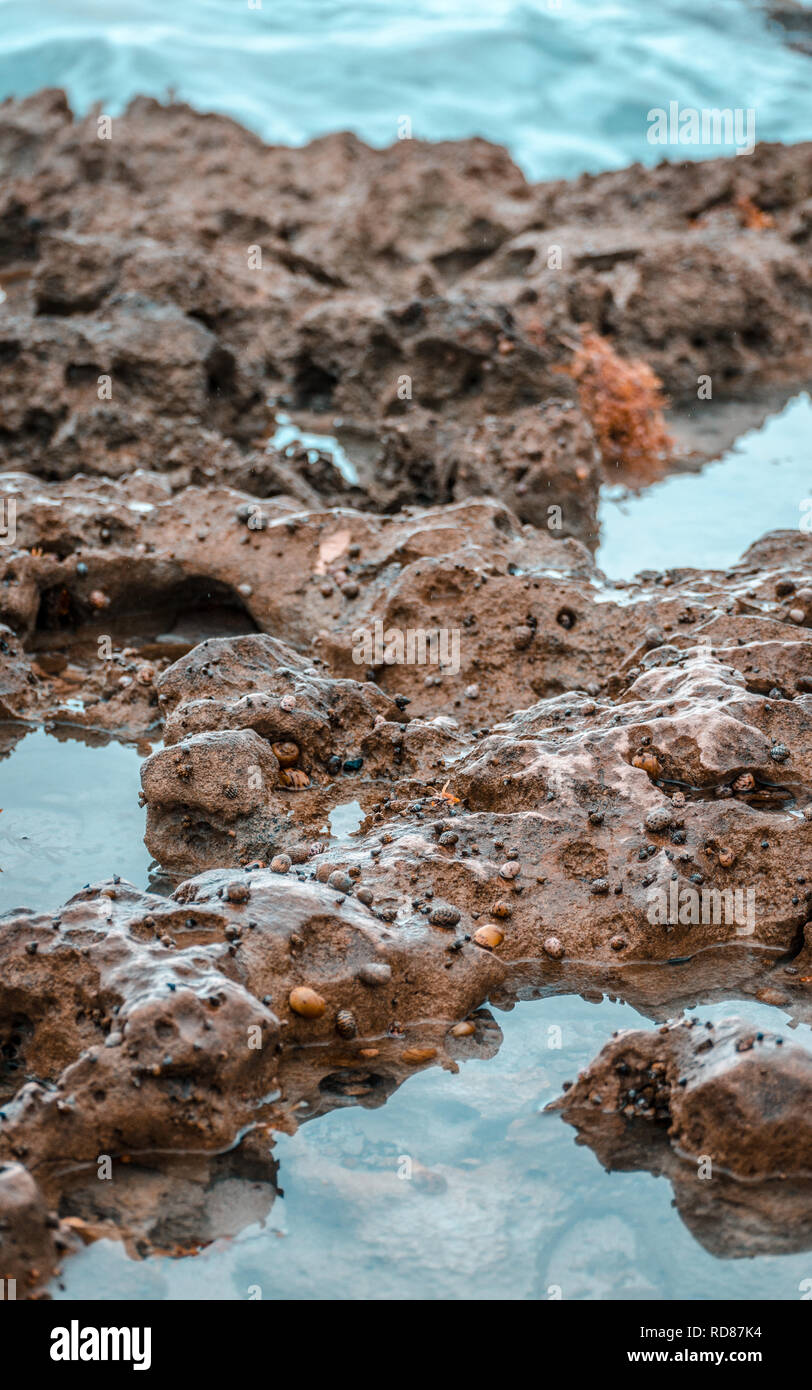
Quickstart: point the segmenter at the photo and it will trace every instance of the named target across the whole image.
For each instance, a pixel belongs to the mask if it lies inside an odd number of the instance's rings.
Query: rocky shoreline
[[[272,1135],[350,1098],[378,1104],[416,1069],[492,1054],[500,1032],[487,1008],[539,993],[618,992],[663,1028],[613,1041],[559,1104],[603,1163],[667,1173],[689,1226],[726,1254],[808,1246],[810,1055],[729,1025],[702,1043],[672,1017],[692,1000],[747,995],[810,1022],[812,962],[812,537],[800,530],[767,534],[727,571],[668,570],[617,583],[595,567],[598,489],[631,455],[619,438],[666,439],[648,379],[664,384],[675,438],[702,439],[696,380],[711,374],[714,401],[763,400],[808,376],[812,296],[812,146],[758,146],[752,156],[529,185],[504,151],[479,140],[372,150],[344,134],[295,150],[269,148],[228,120],[140,98],[100,141],[95,116],[74,122],[61,92],[0,104],[0,500],[15,532],[0,549],[0,710],[5,755],[32,722],[66,722],[128,739],[163,738],[141,770],[149,852],[178,886],[165,898],[112,879],[83,888],[55,916],[22,909],[0,918],[0,1273],[36,1293],[75,1240],[117,1231],[140,1254],[184,1243],[156,1236],[154,1192],[132,1166],[163,1153],[162,1224],[194,1229],[193,1249],[212,1238],[206,1194],[217,1170],[273,1186]],[[280,412],[344,447],[356,473],[350,480],[329,447],[275,445]],[[625,397],[601,374],[587,391],[577,364],[589,331],[601,335]],[[697,1153],[711,1155],[726,1188],[715,1219],[693,1177]],[[674,460],[649,446],[624,474],[645,483]],[[102,1156],[127,1173],[113,1195],[94,1179]],[[330,829],[346,807],[357,807],[357,834]]]

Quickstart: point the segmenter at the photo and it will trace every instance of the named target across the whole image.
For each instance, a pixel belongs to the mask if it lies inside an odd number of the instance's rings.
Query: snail
[[[310,780],[306,772],[300,769],[285,770],[287,769],[280,769],[279,778],[280,785],[291,789],[300,790],[307,788],[310,784]]]
[[[348,1039],[356,1036],[358,1030],[355,1018],[352,1012],[348,1009],[341,1009],[336,1016],[336,1030],[342,1038]]]
[[[482,948],[491,950],[498,946],[504,939],[503,933],[494,924],[485,924],[474,933],[474,941]]]
[[[292,1010],[299,1015],[306,1018],[317,1018],[323,1015],[326,1009],[325,1000],[314,990],[307,986],[296,986],[289,994],[289,1005]]]
[[[271,744],[271,748],[281,767],[286,768],[295,764],[300,756],[300,751],[298,746],[295,742],[289,741],[276,742]]]
[[[632,766],[645,770],[650,777],[654,779],[660,776],[662,772],[662,767],[657,757],[652,753],[637,753],[632,760]]]

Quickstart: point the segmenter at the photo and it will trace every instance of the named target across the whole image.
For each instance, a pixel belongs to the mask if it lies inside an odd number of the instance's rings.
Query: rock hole
[[[221,346],[214,349],[207,360],[207,390],[210,395],[230,395],[234,392],[236,380],[236,364],[233,355]]]
[[[294,379],[294,407],[319,413],[327,412],[332,405],[334,391],[338,378],[333,374],[316,364],[308,354],[301,354],[296,363]]]

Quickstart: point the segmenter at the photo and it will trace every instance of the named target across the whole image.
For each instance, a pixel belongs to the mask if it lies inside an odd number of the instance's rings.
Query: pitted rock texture
[[[676,662],[683,645],[701,640],[724,647],[752,690],[785,698],[812,691],[805,646],[812,621],[812,562],[808,535],[779,532],[752,546],[740,563],[724,573],[677,570],[647,574],[634,584],[607,581],[578,542],[522,524],[499,502],[478,500],[381,517],[348,509],[296,510],[279,498],[259,501],[227,488],[186,488],[174,496],[160,475],[137,473],[124,484],[81,480],[51,485],[21,474],[0,479],[4,496],[17,504],[17,542],[0,550],[0,620],[22,639],[30,661],[12,637],[3,637],[0,696],[8,717],[43,717],[81,686],[85,705],[75,722],[143,732],[160,721],[156,680],[174,658],[208,636],[263,631],[293,647],[307,664],[356,681],[374,680],[390,697],[403,694],[420,717],[452,716],[462,728],[480,728],[549,696],[575,689],[616,694],[660,647]],[[388,632],[404,644],[400,655]]]
[[[352,1013],[356,1035],[370,1037],[430,1016],[455,1022],[477,1007],[502,974],[498,961],[469,944],[449,954],[445,937],[425,926],[408,933],[396,932],[362,903],[326,884],[300,882],[264,869],[238,873],[221,869],[184,882],[170,900],[139,892],[124,882],[93,886],[72,898],[56,918],[23,914],[2,919],[0,1012],[15,1067],[6,1064],[0,1118],[0,1153],[38,1166],[67,1153],[87,1162],[100,1153],[191,1147],[213,1151],[227,1146],[254,1115],[259,1099],[275,1090],[281,1044],[328,1041],[342,1035],[336,1023],[343,1009]],[[322,1005],[310,1014],[297,1011],[295,990],[304,988],[316,994]],[[19,1086],[16,1071],[38,1078]]]
[[[0,1277],[4,1282],[3,1299],[22,1298],[34,1292],[38,1285],[52,1276],[62,1255],[73,1243],[69,1227],[63,1226],[49,1207],[33,1177],[21,1163],[0,1161]]]
[[[713,1165],[742,1180],[795,1175],[812,1177],[812,1128],[810,1120],[812,1093],[812,1054],[781,1035],[754,1029],[737,1018],[703,1025],[690,1018],[652,1032],[630,1031],[619,1033],[557,1104],[574,1124],[583,1109],[666,1125],[670,1145],[686,1160],[696,1161],[706,1156]]]
[[[269,1136],[340,1104],[380,1104],[415,1069],[429,1064],[456,1067],[465,1057],[490,1055],[500,1035],[480,1003],[504,974],[497,961],[471,944],[449,952],[446,939],[426,926],[406,934],[395,932],[364,905],[328,885],[304,883],[270,872],[217,870],[188,881],[168,901],[114,881],[82,891],[54,917],[12,913],[0,923],[0,1271],[27,1292],[49,1277],[74,1232],[87,1241],[118,1231],[136,1252],[186,1253],[263,1215],[273,1197]],[[230,1167],[223,1155],[241,1140],[225,1205],[219,1201]],[[98,1182],[101,1161],[115,1171],[116,1187]],[[452,1031],[470,1016],[461,1036]],[[251,1176],[262,1184],[252,1196]]]
[[[747,160],[725,159],[583,176],[573,183],[529,184],[504,151],[479,139],[431,144],[409,139],[375,151],[347,133],[322,138],[299,150],[267,146],[229,119],[139,97],[116,121],[112,140],[99,140],[94,114],[75,121],[63,93],[51,90],[0,106],[0,280],[7,296],[0,343],[1,464],[63,479],[78,471],[120,477],[141,466],[196,480],[229,482],[260,495],[291,488],[301,503],[350,501],[381,509],[458,500],[480,489],[503,497],[526,520],[538,523],[540,490],[553,489],[553,504],[574,498],[573,462],[594,478],[595,450],[567,371],[581,323],[609,336],[620,352],[648,360],[675,398],[695,396],[697,374],[712,367],[716,392],[747,389],[771,376],[801,380],[809,363],[809,201],[812,190],[811,146],[758,145]],[[359,452],[359,488],[348,485],[327,456],[291,460],[271,443],[277,408],[337,421]],[[564,532],[585,537],[583,507],[574,505]]]
[[[715,400],[790,388],[809,367],[812,146],[758,146],[751,156],[529,185],[504,151],[479,140],[372,150],[350,135],[329,136],[300,150],[269,148],[227,119],[139,98],[101,142],[92,116],[75,122],[59,91],[0,105],[0,500],[17,508],[0,552],[0,756],[28,723],[52,719],[164,743],[143,765],[148,847],[178,885],[168,899],[113,880],[80,891],[55,915],[16,911],[0,924],[0,1273],[35,1292],[72,1239],[119,1233],[133,1254],[194,1250],[263,1216],[277,1191],[269,1136],[342,1104],[380,1105],[415,1069],[493,1055],[501,1034],[483,1003],[572,990],[613,990],[658,1021],[696,997],[752,996],[808,1020],[812,956],[812,538],[799,531],[767,535],[726,572],[669,569],[617,584],[594,567],[597,502],[606,467],[571,371],[584,324],[657,371],[677,408],[695,400],[697,375],[712,370]],[[566,1110],[600,1151],[669,1174],[685,1219],[709,1247],[731,1255],[809,1243],[799,1190],[807,1175],[809,1063],[797,1049],[720,1028],[711,1060],[697,1030],[671,1029],[622,1044],[662,1079],[642,1152],[627,1143],[628,1116],[571,1091]],[[718,1156],[717,1211],[678,1155],[705,1145]],[[297,426],[337,440],[356,473],[351,482],[330,444],[275,443],[288,411]],[[358,805],[358,830],[333,829],[333,818]],[[103,1155],[116,1167],[115,1186],[95,1177]]]
[[[811,918],[812,887],[805,872],[812,837],[812,694],[797,686],[812,652],[803,627],[783,622],[750,584],[749,612],[737,612],[736,597],[751,575],[747,559],[727,576],[687,576],[639,601],[599,605],[603,644],[574,632],[599,682],[536,702],[492,728],[465,730],[448,717],[408,718],[374,683],[334,679],[263,636],[207,642],[172,667],[157,681],[167,746],[143,765],[148,843],[153,855],[176,873],[294,854],[307,874],[362,873],[378,904],[402,922],[431,912],[429,893],[452,903],[470,931],[489,920],[494,902],[508,902],[497,951],[508,959],[539,956],[555,937],[561,952],[545,953],[581,961],[649,961],[693,954],[724,941],[795,951]],[[340,843],[324,838],[330,812],[357,800],[364,818],[360,834]],[[632,623],[648,624],[625,663],[606,660],[614,622],[628,651]],[[548,612],[561,601],[560,581],[538,580],[554,590]],[[769,698],[763,694],[762,664],[769,670]]]
[[[715,1024],[690,1019],[668,1024],[653,1032],[625,1031],[615,1035],[589,1067],[553,1106],[578,1130],[579,1142],[590,1146],[604,1167],[611,1170],[647,1169],[670,1178],[681,1218],[714,1254],[732,1257],[806,1249],[812,1239],[809,1199],[812,1194],[812,1131],[809,1120],[812,1091],[812,1054],[786,1037],[732,1018]]]

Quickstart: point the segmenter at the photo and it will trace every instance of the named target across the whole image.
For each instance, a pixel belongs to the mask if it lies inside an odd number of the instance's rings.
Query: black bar
[[[540,1377],[563,1360],[570,1375],[593,1371],[608,1375],[641,1369],[655,1376],[706,1365],[732,1372],[741,1369],[794,1370],[804,1358],[810,1324],[809,1298],[789,1302],[502,1302],[467,1300],[446,1303],[378,1303],[362,1313],[349,1301],[337,1305],[316,1301],[291,1319],[271,1302],[231,1301],[211,1305],[189,1301],[135,1302],[6,1302],[0,1310],[0,1334],[6,1347],[25,1347],[26,1370],[56,1384],[71,1376],[88,1381],[103,1376],[114,1383],[121,1377],[179,1375],[212,1379],[220,1363],[232,1376],[277,1374],[298,1348],[310,1347],[311,1373],[333,1375],[340,1364],[357,1373],[371,1347],[386,1338],[396,1339],[374,1377],[385,1385],[395,1376],[401,1386],[412,1348],[416,1366],[424,1370],[428,1345],[437,1338],[452,1339],[457,1380],[470,1356],[472,1371],[481,1371],[482,1344],[491,1341],[493,1357],[535,1361]],[[138,1330],[137,1340],[111,1339],[109,1346],[132,1359],[53,1360],[52,1351],[94,1351],[102,1328]],[[300,1318],[311,1319],[318,1332],[313,1342]],[[150,1364],[135,1372],[133,1359]],[[285,1379],[299,1379],[288,1369]]]

